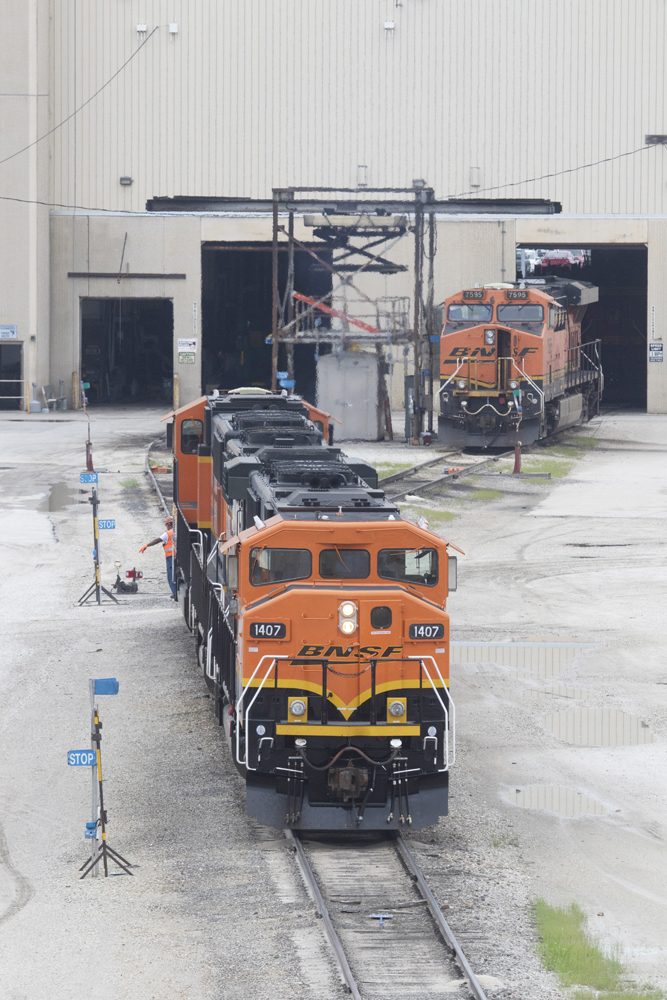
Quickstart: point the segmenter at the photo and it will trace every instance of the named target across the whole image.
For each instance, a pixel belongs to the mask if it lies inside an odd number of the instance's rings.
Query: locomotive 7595
[[[455,579],[456,561],[441,538],[405,520],[377,487],[377,474],[368,464],[347,458],[329,442],[329,417],[297,398],[255,389],[242,389],[198,400],[173,414],[178,596],[235,763],[246,782],[248,812],[267,826],[326,829],[383,829],[431,824],[447,812],[448,774],[454,755],[454,707],[448,691],[449,618],[445,608],[450,578]]]
[[[439,440],[459,446],[502,446],[531,443],[554,432],[590,418],[598,412],[603,386],[599,340],[582,344],[582,322],[587,306],[598,300],[598,288],[586,282],[549,278],[499,284],[462,290],[445,301],[445,323],[441,338],[441,358]]]

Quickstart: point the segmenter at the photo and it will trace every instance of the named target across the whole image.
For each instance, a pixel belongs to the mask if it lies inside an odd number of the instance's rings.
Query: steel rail
[[[451,929],[443,916],[440,908],[423,875],[419,866],[401,836],[397,834],[392,840],[408,872],[413,879],[426,905],[443,940],[465,977],[474,1000],[487,1000],[486,995]],[[318,908],[318,914],[322,918],[326,936],[333,950],[344,983],[344,987],[355,1000],[363,1000],[346,957],[343,947],[331,920],[327,907],[303,848],[297,831],[283,829],[284,837],[295,844],[296,858],[307,888]]]
[[[447,481],[457,479],[477,471],[492,462],[514,455],[514,450],[490,457],[484,461],[467,466],[455,472],[446,474],[432,481],[424,483],[416,483],[413,488],[423,491],[430,489]],[[395,502],[412,493],[412,488],[401,493],[393,495],[387,497],[388,500]]]
[[[152,485],[157,495],[159,501],[164,511],[167,516],[172,516],[172,513],[169,509],[155,477],[150,466],[149,457],[151,448],[158,442],[153,441],[148,447],[145,457],[145,466],[144,471]]]
[[[451,950],[468,983],[471,992],[476,1000],[487,1000],[486,996],[467,960],[451,929],[443,916],[440,908],[423,876],[419,867],[402,838],[399,834],[395,840],[398,850],[408,870],[413,877],[424,899],[440,933],[446,944]]]
[[[457,449],[452,450],[439,453],[438,457],[427,461],[378,480],[378,486],[383,486],[390,483],[398,481],[411,475],[424,468],[439,464],[446,458],[452,455],[459,454],[463,454]]]
[[[287,829],[283,831],[285,838],[294,842],[297,861],[307,886],[318,907],[319,914],[322,919],[326,935],[333,950],[347,991],[356,1000],[362,1000],[355,980],[339,938],[334,928],[326,905],[320,891],[298,836],[295,836],[292,830]]]

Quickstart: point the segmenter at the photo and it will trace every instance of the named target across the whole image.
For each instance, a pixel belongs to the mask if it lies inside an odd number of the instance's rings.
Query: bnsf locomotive
[[[527,444],[592,417],[598,412],[603,386],[599,340],[582,343],[582,320],[588,305],[598,300],[597,288],[589,283],[548,278],[465,289],[445,301],[445,323],[441,337],[441,358],[439,439],[447,444],[488,447]]]
[[[331,442],[329,417],[297,398],[256,389],[241,389],[201,399],[173,413],[174,501],[177,514],[176,556],[179,600],[196,642],[198,656],[236,766],[246,781],[248,812],[265,825],[312,829],[382,829],[433,824],[447,812],[448,772],[454,758],[454,708],[448,690],[449,619],[445,608],[450,578],[455,579],[456,561],[441,538],[405,520],[377,486],[377,473],[368,464],[345,457]]]

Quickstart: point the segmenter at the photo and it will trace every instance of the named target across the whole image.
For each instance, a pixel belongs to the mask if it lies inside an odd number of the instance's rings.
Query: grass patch
[[[125,488],[135,488],[139,486],[138,480],[134,479],[126,479],[128,480],[121,481],[120,485]]]
[[[649,986],[643,986],[638,989],[632,988],[616,990],[610,992],[606,991],[599,993],[587,991],[576,990],[574,994],[574,1000],[663,1000],[664,994],[663,992]]]
[[[501,835],[492,838],[492,845],[494,848],[513,847],[519,847],[519,838],[515,835]]]
[[[585,914],[575,903],[571,904],[569,908],[551,907],[542,898],[535,901],[535,916],[541,940],[538,949],[547,969],[557,974],[562,986],[584,986],[599,990],[613,991],[618,989],[623,966],[617,958],[605,954],[598,945],[584,930]]]
[[[475,500],[492,500],[504,497],[502,491],[488,488],[477,488],[467,494],[467,498]]]
[[[562,478],[568,475],[575,463],[575,459],[567,460],[566,458],[554,457],[555,458],[532,459],[522,461],[522,471],[529,472],[539,472],[550,473],[552,478]]]
[[[663,992],[649,986],[643,986],[621,978],[625,970],[617,955],[604,953],[598,942],[585,931],[586,916],[577,904],[571,904],[569,908],[549,906],[542,898],[534,902],[535,919],[540,937],[538,951],[547,969],[556,973],[563,987],[577,987],[574,996],[575,1000],[664,1000]]]
[[[459,516],[452,512],[444,510],[437,510],[426,508],[417,508],[410,506],[400,512],[407,517],[411,516],[415,523],[420,515],[428,520],[431,527],[437,527]],[[399,508],[403,505],[399,504]]]
[[[407,461],[402,463],[398,462],[394,463],[388,463],[380,462],[373,464],[378,474],[378,478],[382,479],[412,467],[415,463]]]

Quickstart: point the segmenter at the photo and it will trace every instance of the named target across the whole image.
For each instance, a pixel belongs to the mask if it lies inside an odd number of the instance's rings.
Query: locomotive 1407
[[[201,399],[173,413],[174,499],[177,515],[176,571],[179,602],[196,641],[198,656],[237,769],[246,779],[247,811],[265,825],[306,829],[385,829],[432,824],[447,812],[449,769],[454,759],[454,708],[449,692],[449,620],[445,602],[456,575],[456,558],[449,554],[450,543],[406,520],[378,487],[374,468],[346,457],[331,444],[329,417],[297,398],[255,389],[241,389]]]

